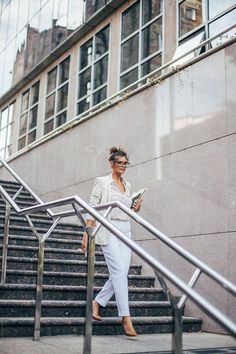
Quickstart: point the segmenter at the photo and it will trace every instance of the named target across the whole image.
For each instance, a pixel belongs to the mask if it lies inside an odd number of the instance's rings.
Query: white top
[[[113,181],[111,184],[111,192],[110,196],[111,202],[115,201],[119,201],[126,205],[127,207],[131,207],[132,202],[132,198],[127,194],[127,189],[125,188],[125,192],[121,192],[115,182]],[[118,208],[113,208],[111,212],[111,217],[109,217],[113,220],[118,220],[127,221],[129,220],[129,216],[121,210]],[[126,188],[125,184],[124,182],[124,188],[125,186]]]

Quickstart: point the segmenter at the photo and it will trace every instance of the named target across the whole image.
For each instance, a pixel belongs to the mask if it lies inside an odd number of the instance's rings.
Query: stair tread
[[[69,249],[61,248],[57,248],[45,247],[45,253],[50,253],[48,252],[57,253],[76,254],[83,254],[82,250]],[[32,251],[38,252],[38,247],[30,246],[13,245],[9,244],[8,247],[8,251],[9,249],[13,250]],[[96,255],[102,255],[102,251],[96,251]],[[1,249],[2,245],[0,242],[0,247]],[[14,258],[18,258],[20,257],[16,257]],[[9,257],[8,258],[9,260]]]
[[[80,231],[58,229],[54,229],[52,233],[53,234],[63,234],[78,235],[82,235],[83,231],[82,230]],[[12,224],[11,226],[10,224],[10,230],[14,229],[19,230],[24,230],[33,232],[29,226],[24,226],[24,227]],[[37,227],[37,231],[40,233],[46,234],[45,233],[49,231],[48,230],[47,228]],[[1,223],[0,225],[0,229],[2,227],[3,229],[4,225],[4,224]]]
[[[49,237],[46,241],[46,246],[48,241],[49,242],[64,243],[66,240],[66,243],[76,243],[81,244],[81,240],[71,239],[59,238],[55,238]],[[37,238],[32,236],[16,235],[9,234],[9,240],[14,239],[22,240],[22,241],[26,240],[33,241],[37,241]],[[0,226],[1,228],[1,224]],[[46,247],[45,248],[46,250]]]

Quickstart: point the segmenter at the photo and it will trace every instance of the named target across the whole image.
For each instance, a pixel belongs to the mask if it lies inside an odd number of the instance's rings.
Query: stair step
[[[74,260],[76,259],[71,260],[65,259],[50,259],[44,258],[44,270],[54,272],[71,272],[72,275],[74,271],[75,272],[79,272],[83,273],[87,271],[87,259],[81,260]],[[30,258],[8,257],[7,263],[7,267],[8,271],[19,270],[37,270],[38,264],[38,260],[35,258]],[[95,261],[95,271],[102,273],[108,273],[107,266],[105,261]],[[137,265],[132,265],[130,268],[130,274],[140,275],[141,271],[141,266]],[[0,256],[0,261],[2,258]]]
[[[64,259],[71,260],[69,259],[78,260],[85,260],[85,258],[84,254],[80,248],[78,251],[78,244],[76,245],[76,249],[62,248],[53,248],[47,247],[47,243],[45,249],[45,259]],[[38,247],[29,246],[25,246],[11,245],[11,243],[8,247],[8,260],[11,256],[12,257],[37,258],[38,256]],[[95,253],[95,257],[96,261],[104,261],[104,257],[101,251],[96,251]],[[0,244],[0,256],[2,253],[2,244]]]
[[[86,286],[56,285],[43,285],[43,300],[52,300],[75,301],[86,300],[86,293],[87,289]],[[0,285],[0,299],[8,299],[31,300],[35,298],[36,284],[6,284],[4,285]],[[145,288],[129,287],[129,301],[166,301],[167,299],[162,289],[154,288]],[[94,292],[95,296],[101,289],[101,286],[94,286]]]
[[[41,322],[41,336],[48,335],[71,334],[78,334],[82,335],[84,332],[85,319],[82,317],[66,318],[42,317]],[[172,316],[164,316],[162,317],[132,317],[133,323],[138,334],[153,333],[168,333],[172,332],[174,323]],[[28,318],[19,317],[17,318],[12,318],[1,318],[1,328],[3,337],[28,336],[33,336],[34,319],[32,317]],[[100,321],[93,321],[93,335],[118,335],[123,334],[123,329],[120,318],[108,317]],[[201,327],[201,320],[199,319],[188,317],[183,317],[183,330],[188,332],[189,331],[193,332],[200,331]]]
[[[44,271],[44,275],[43,280],[44,284],[51,285],[63,285],[61,284],[69,285],[69,284],[77,286],[81,285],[85,286],[87,282],[87,273],[66,272]],[[36,281],[37,271],[29,270],[7,270],[6,279],[6,283],[17,284],[15,283],[31,284],[35,284]],[[150,276],[134,275],[128,275],[129,286],[142,287],[149,287],[154,286],[154,282],[155,278]],[[103,286],[109,275],[101,273],[95,273],[94,280],[95,286]]]
[[[85,317],[86,301],[42,301],[42,317]],[[129,301],[131,316],[139,317],[140,316],[171,316],[172,309],[170,303],[167,301],[153,301],[149,302],[145,301]],[[22,317],[23,315],[26,317],[33,317],[35,310],[35,300],[0,300],[0,304],[1,312],[0,317]],[[107,308],[101,308],[101,317],[117,317],[117,308],[115,300],[108,303]]]

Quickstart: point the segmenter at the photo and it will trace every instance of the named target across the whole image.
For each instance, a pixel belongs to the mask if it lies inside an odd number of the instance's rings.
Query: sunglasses
[[[128,167],[130,166],[130,162],[126,161],[127,162],[119,161],[115,161],[113,162],[119,165],[119,166]]]

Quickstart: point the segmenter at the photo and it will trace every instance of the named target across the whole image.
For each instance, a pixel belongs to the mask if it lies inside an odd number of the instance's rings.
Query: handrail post
[[[6,201],[5,215],[4,232],[3,245],[2,258],[1,277],[1,283],[2,285],[5,284],[6,278],[7,258],[8,247],[9,233],[10,215],[11,209],[11,205],[7,202]]]
[[[43,278],[44,262],[44,256],[45,242],[39,239],[38,263],[37,278],[36,290],[35,309],[35,313],[34,334],[34,339],[35,341],[39,341],[40,339],[41,319],[42,297]]]
[[[175,354],[182,354],[182,341],[183,329],[182,312],[182,308],[178,308],[177,303],[174,304],[173,310],[174,328],[172,332],[172,353]]]
[[[88,267],[87,286],[86,309],[85,327],[85,331],[83,349],[83,354],[91,354],[92,332],[92,307],[93,297],[94,277],[94,273],[95,251],[95,233],[93,232],[94,228],[86,227],[86,231],[88,234],[89,239],[88,246]]]

